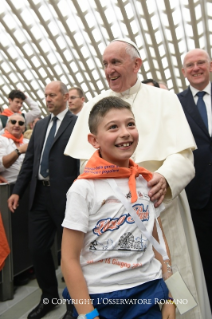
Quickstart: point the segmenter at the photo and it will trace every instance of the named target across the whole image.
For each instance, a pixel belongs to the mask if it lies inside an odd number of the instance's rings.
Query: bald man
[[[53,81],[46,86],[45,91],[46,106],[51,115],[37,122],[33,131],[22,167],[15,186],[13,190],[13,195],[9,198],[8,203],[10,209],[13,213],[18,205],[20,198],[30,182],[29,219],[29,244],[30,248],[37,281],[42,293],[41,299],[37,307],[30,312],[27,319],[38,319],[43,318],[46,314],[54,309],[59,298],[57,280],[55,272],[55,268],[51,252],[51,247],[53,243],[56,231],[61,238],[62,230],[61,225],[64,217],[66,198],[66,193],[73,182],[77,178],[79,165],[77,160],[64,155],[64,150],[74,127],[77,117],[70,112],[67,108],[67,104],[69,96],[67,87],[61,82],[57,81]],[[64,319],[68,319],[65,313]]]
[[[212,62],[207,52],[200,49],[195,49],[188,52],[184,58],[182,71],[184,76],[189,81],[190,85],[186,90],[177,95],[181,103],[196,142],[198,148],[194,152],[194,161],[196,172],[195,178],[186,186],[186,191],[190,207],[199,247],[203,265],[210,303],[212,309],[212,261],[209,246],[211,240],[212,218],[212,113],[212,86],[210,80],[210,72],[212,72]]]

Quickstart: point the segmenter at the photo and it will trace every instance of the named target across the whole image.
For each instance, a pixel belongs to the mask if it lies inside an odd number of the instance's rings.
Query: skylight
[[[1,16],[0,25],[0,106],[7,107],[7,94],[13,89],[17,87],[36,100],[40,106],[44,117],[47,114],[43,90],[48,83],[53,80],[62,80],[68,87],[79,86],[84,90],[87,100],[109,88],[102,67],[102,55],[108,43],[116,37],[124,37],[131,38],[138,46],[143,62],[139,76],[141,80],[152,77],[156,80],[162,80],[167,83],[169,89],[176,93],[184,89],[188,83],[182,75],[180,61],[182,56],[189,50],[198,47],[209,50],[209,54],[212,54],[212,0],[195,0],[191,1],[185,0],[100,0],[83,0],[79,6],[79,1],[65,0],[52,1],[48,0],[22,0],[18,1],[6,0],[1,0],[0,11]],[[174,74],[174,78],[170,78]]]

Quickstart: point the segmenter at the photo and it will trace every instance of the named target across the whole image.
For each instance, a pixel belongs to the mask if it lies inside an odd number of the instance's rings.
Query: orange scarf
[[[1,271],[5,263],[5,261],[10,252],[10,250],[9,246],[5,232],[5,231],[1,215],[1,212],[0,214],[0,271]]]
[[[12,139],[15,143],[19,143],[22,144],[23,142],[23,133],[20,138],[17,138],[10,133],[5,129],[4,134],[1,135],[4,136],[8,138],[8,139]]]
[[[6,110],[5,108],[1,115],[3,115],[9,117],[14,114],[14,112],[12,112],[8,107]],[[22,114],[19,110],[18,112],[15,112],[17,113]]]
[[[136,182],[135,178],[141,174],[144,179],[148,181],[152,179],[152,173],[144,168],[140,167],[129,158],[129,168],[120,167],[108,162],[99,156],[99,152],[97,150],[88,161],[84,171],[77,179],[93,179],[116,178],[125,178],[129,177],[128,183],[131,194],[131,202],[133,203],[137,201]]]

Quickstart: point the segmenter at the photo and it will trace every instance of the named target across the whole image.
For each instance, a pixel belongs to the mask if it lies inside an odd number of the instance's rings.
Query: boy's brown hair
[[[112,109],[127,109],[134,115],[131,108],[130,104],[118,97],[110,96],[112,97],[107,97],[102,99],[95,104],[91,110],[89,117],[88,123],[90,131],[92,134],[96,134],[98,126],[102,118]]]

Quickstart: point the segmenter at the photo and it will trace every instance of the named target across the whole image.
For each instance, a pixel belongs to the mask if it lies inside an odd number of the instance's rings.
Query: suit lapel
[[[183,104],[185,109],[187,110],[187,111],[192,117],[197,125],[202,129],[205,134],[209,137],[209,134],[207,128],[206,128],[204,123],[199,112],[195,103],[194,100],[193,96],[189,87],[185,92],[184,96],[185,100]]]
[[[72,120],[71,117],[72,117],[70,112],[68,111],[65,115],[65,116],[60,126],[54,139],[54,141],[52,145],[52,147],[61,135],[66,129],[68,125],[69,125]]]
[[[51,120],[51,115],[49,115],[49,116],[43,119],[42,123],[43,124],[39,126],[39,134],[36,135],[40,137],[40,139],[38,140],[39,146],[39,152],[41,153],[42,151],[45,139],[47,128],[49,124],[50,118]]]

